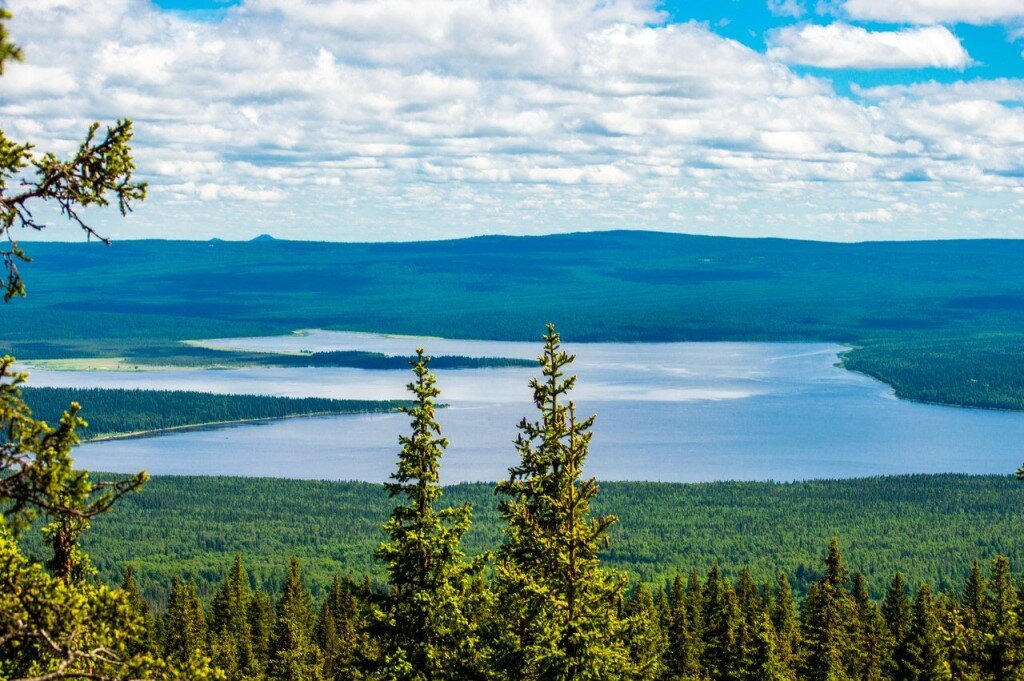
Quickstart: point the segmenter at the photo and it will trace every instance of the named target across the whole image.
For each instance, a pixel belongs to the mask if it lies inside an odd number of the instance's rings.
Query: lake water
[[[587,472],[607,480],[707,481],[728,479],[769,480],[852,477],[883,474],[952,472],[1009,474],[1024,459],[1024,414],[932,406],[896,400],[887,386],[835,366],[840,346],[824,344],[718,343],[667,343],[663,344],[568,344],[576,355],[578,411],[598,414]],[[76,450],[79,466],[95,470],[127,472],[145,469],[154,474],[197,474],[381,481],[393,470],[398,435],[408,429],[405,415],[375,415],[305,418],[87,444]],[[519,419],[534,414],[528,383],[534,368],[437,371],[443,401],[451,405],[438,416],[451,445],[441,467],[444,482],[496,480],[518,459],[513,443]],[[32,370],[31,385],[188,389],[214,392],[369,399],[402,399],[411,372],[291,367],[287,369],[193,370],[130,372],[71,372]],[[534,357],[541,347],[537,344],[411,338],[315,331],[309,335],[209,341],[212,346],[259,350],[366,350],[409,355],[419,344],[435,355]]]

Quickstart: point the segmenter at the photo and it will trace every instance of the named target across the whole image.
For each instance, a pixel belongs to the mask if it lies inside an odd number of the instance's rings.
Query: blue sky
[[[485,233],[525,233],[620,228],[844,240],[1024,236],[1024,0],[678,0],[656,5],[644,0],[376,0],[112,0],[108,2],[10,0],[14,35],[26,48],[28,60],[5,76],[0,115],[5,132],[66,152],[90,120],[130,116],[136,121],[139,171],[151,184],[151,199],[125,222],[100,213],[94,218],[115,237],[244,238],[266,231],[283,237],[352,240],[443,238]],[[51,239],[70,234],[55,227]]]

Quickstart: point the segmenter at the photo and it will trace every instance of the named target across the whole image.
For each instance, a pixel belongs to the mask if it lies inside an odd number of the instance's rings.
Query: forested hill
[[[293,398],[258,395],[236,395],[181,391],[91,388],[24,388],[23,394],[35,417],[55,425],[74,400],[84,406],[80,414],[90,425],[78,433],[83,440],[104,437],[147,434],[169,429],[300,416],[392,412],[410,403],[403,401],[344,400],[321,398]]]
[[[188,338],[243,333],[284,333],[300,328],[323,327],[469,338],[536,340],[544,321],[554,320],[567,338],[579,341],[757,340],[855,340],[914,330],[961,332],[1018,330],[1024,319],[1024,241],[979,240],[843,244],[771,239],[745,239],[623,231],[530,237],[484,237],[451,241],[365,244],[268,241],[247,242],[121,241],[108,248],[94,243],[38,243],[25,246],[37,261],[21,268],[32,293],[26,301],[5,311],[25,318],[27,324],[7,325],[7,341],[108,337]],[[36,316],[41,310],[62,310],[60,317]]]
[[[546,321],[555,321],[569,341],[760,340],[831,340],[873,347],[884,341],[888,350],[861,358],[858,368],[890,381],[893,352],[922,357],[902,379],[905,396],[984,406],[1014,406],[1004,399],[989,401],[987,387],[964,393],[963,383],[947,384],[947,375],[971,376],[981,351],[1009,355],[1008,373],[992,391],[1016,395],[1024,327],[1024,242],[991,240],[842,244],[771,239],[743,239],[622,231],[531,237],[487,237],[441,242],[356,244],[273,241],[240,242],[126,241],[107,246],[83,243],[26,243],[36,261],[22,268],[31,295],[9,308],[0,344],[24,358],[138,355],[146,346],[163,347],[177,339],[281,333],[313,327],[468,338],[535,340]],[[976,350],[933,352],[937,340],[957,346],[968,337]]]

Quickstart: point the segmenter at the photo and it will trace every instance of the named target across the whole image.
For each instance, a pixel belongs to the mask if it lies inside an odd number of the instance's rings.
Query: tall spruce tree
[[[948,681],[951,677],[949,666],[946,657],[935,600],[930,585],[925,583],[920,588],[915,599],[907,643],[910,678],[914,681]]]
[[[981,669],[986,678],[1004,680],[1019,679],[1022,675],[1022,664],[1024,660],[1024,636],[1019,615],[1016,587],[1008,558],[999,555],[991,563],[982,621],[983,640]]]
[[[727,579],[723,581],[719,567],[716,562],[709,572],[702,590],[702,615],[703,625],[702,674],[708,678],[726,681],[739,678],[742,654],[739,645],[739,622],[740,616],[737,598]]]
[[[248,611],[248,621],[252,639],[255,663],[262,670],[268,670],[270,660],[271,640],[273,636],[275,615],[273,605],[270,596],[262,590],[257,589],[252,594]]]
[[[854,608],[848,588],[849,574],[842,560],[838,539],[832,538],[825,560],[825,573],[811,585],[801,612],[801,639],[803,644],[799,668],[799,678],[809,681],[844,681],[852,677],[850,654],[854,628]]]
[[[517,445],[521,461],[511,469],[509,479],[498,484],[495,492],[506,497],[499,506],[505,525],[505,541],[499,552],[496,582],[500,625],[494,648],[494,664],[506,678],[576,681],[619,678],[628,675],[629,661],[617,612],[624,593],[625,578],[601,567],[598,551],[608,542],[608,530],[617,519],[613,516],[591,517],[590,505],[599,491],[595,479],[583,479],[583,468],[589,448],[593,418],[578,419],[574,403],[568,397],[577,377],[565,374],[574,357],[562,351],[559,334],[548,324],[540,360],[542,376],[531,381],[536,406],[540,413],[538,421],[522,420]]]
[[[278,681],[319,681],[323,678],[321,655],[312,638],[312,630],[315,619],[313,600],[302,579],[300,566],[297,558],[292,556],[277,606],[270,651],[269,677]]]
[[[799,623],[791,586],[786,574],[780,572],[771,604],[771,618],[777,641],[777,654],[789,681],[795,681],[796,677],[797,655],[799,647]]]
[[[171,582],[164,627],[165,637],[164,648],[168,657],[182,664],[206,655],[208,630],[203,607],[198,594],[198,590],[193,580],[184,580],[174,577]]]
[[[862,574],[858,572],[854,574],[852,593],[854,604],[853,672],[852,676],[860,681],[880,681],[883,677],[883,667],[887,649],[887,641],[885,627],[880,610],[871,600]]]
[[[901,573],[897,571],[891,581],[881,608],[883,618],[888,631],[886,656],[884,660],[884,669],[889,678],[900,681],[909,677],[909,657],[908,640],[912,617],[911,605],[906,584]]]
[[[151,605],[145,598],[134,574],[134,570],[130,566],[125,569],[121,590],[126,595],[130,607],[137,615],[141,622],[142,634],[138,640],[133,642],[130,647],[131,653],[136,655],[156,652],[156,634],[157,630],[155,614]]]
[[[470,678],[480,673],[474,667],[479,661],[479,637],[469,607],[471,579],[482,569],[482,560],[467,561],[460,542],[472,524],[470,505],[436,509],[443,494],[439,474],[442,455],[448,444],[435,417],[436,399],[440,393],[423,349],[419,348],[412,364],[415,380],[406,386],[416,399],[414,405],[404,410],[411,418],[412,434],[400,437],[401,448],[395,472],[386,487],[391,498],[401,497],[383,528],[389,539],[377,548],[376,556],[387,563],[389,589],[384,600],[384,674],[390,678],[428,681]]]
[[[633,593],[628,600],[624,610],[626,629],[626,639],[631,662],[630,678],[639,681],[656,681],[661,678],[664,670],[664,660],[668,642],[660,621],[660,614],[656,607],[652,594],[642,583],[638,583]]]
[[[699,678],[700,660],[700,632],[695,630],[690,611],[686,584],[681,575],[676,575],[670,587],[667,598],[664,628],[667,647],[665,658],[665,669],[663,677],[666,681],[681,681]]]
[[[225,671],[229,681],[258,678],[262,670],[254,650],[252,633],[249,619],[252,596],[247,572],[240,555],[235,555],[230,572],[215,592],[212,603],[210,627],[211,639],[211,652],[214,664]]]

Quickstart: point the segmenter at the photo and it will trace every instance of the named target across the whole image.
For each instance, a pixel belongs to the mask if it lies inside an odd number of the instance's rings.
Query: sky
[[[495,233],[530,234],[605,229],[648,229],[692,233],[838,240],[1024,237],[1024,0],[504,0],[8,0],[12,34],[27,56],[0,77],[0,128],[9,136],[64,155],[72,153],[91,120],[133,119],[138,176],[150,184],[150,198],[125,220],[112,211],[91,211],[85,216],[111,238],[247,239],[265,232],[280,238],[355,241],[440,239]],[[74,228],[47,211],[47,239],[78,239]]]

